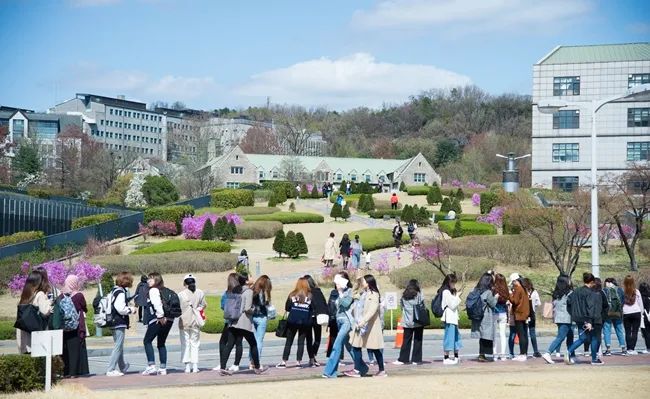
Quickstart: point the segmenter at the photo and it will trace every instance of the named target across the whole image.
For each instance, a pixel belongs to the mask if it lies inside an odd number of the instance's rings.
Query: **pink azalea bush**
[[[41,268],[47,271],[49,283],[60,289],[69,275],[76,275],[79,279],[81,284],[84,285],[90,282],[98,282],[107,270],[99,265],[94,265],[85,260],[81,260],[69,268],[62,262],[56,261],[52,261],[31,267],[28,262],[24,262],[21,267],[21,272],[10,279],[7,285],[13,295],[19,295],[22,291],[28,276],[32,269]]]
[[[493,207],[490,212],[486,215],[478,216],[477,221],[491,224],[498,228],[498,227],[502,227],[503,223],[503,217],[505,213],[505,207]]]
[[[204,224],[209,218],[214,225],[218,218],[226,217],[229,224],[231,221],[236,225],[243,223],[243,219],[239,215],[232,213],[228,213],[223,215],[219,215],[208,213],[202,214],[204,215],[187,217],[182,220],[182,233],[186,239],[200,239]]]
[[[375,268],[378,273],[381,274],[388,274],[390,270],[389,259],[389,254],[387,253],[382,253],[379,258],[379,262],[377,263]]]
[[[329,282],[333,281],[334,277],[338,272],[338,269],[334,267],[323,267],[321,270],[321,280],[324,282]]]
[[[479,205],[480,207],[480,196],[478,193],[474,193],[471,198],[472,202],[473,205],[478,207]]]
[[[167,221],[153,220],[147,224],[147,227],[151,229],[152,232],[151,235],[164,236],[172,236],[177,235],[177,228],[175,222]]]
[[[465,186],[466,188],[475,189],[485,189],[486,187],[486,185],[479,183],[471,181],[468,181]]]

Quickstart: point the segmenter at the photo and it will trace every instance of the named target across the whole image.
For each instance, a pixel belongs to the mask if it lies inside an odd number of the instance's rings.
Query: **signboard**
[[[398,309],[397,303],[398,303],[397,297],[397,293],[395,292],[387,292],[386,295],[386,309],[389,310],[394,310]]]
[[[44,331],[31,332],[31,357],[46,357],[45,390],[48,393],[51,389],[52,361],[52,356],[61,355],[63,347],[63,330],[48,330]]]

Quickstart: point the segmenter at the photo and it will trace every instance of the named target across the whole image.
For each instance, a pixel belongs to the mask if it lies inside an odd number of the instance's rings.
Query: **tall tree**
[[[296,155],[306,155],[308,148],[307,144],[315,133],[320,130],[320,122],[326,113],[323,109],[308,110],[303,107],[297,106],[275,106],[272,110],[273,120],[280,144],[288,150],[289,154]]]
[[[10,171],[8,159],[5,156],[10,150],[13,144],[8,142],[8,128],[5,126],[0,126],[0,183],[10,183]]]
[[[40,160],[38,145],[31,142],[25,141],[19,146],[12,163],[12,167],[15,181],[20,181],[28,175],[34,175],[42,170],[41,159]]]
[[[243,138],[240,142],[240,147],[244,153],[255,154],[281,154],[281,149],[277,135],[269,128],[265,127],[260,124],[257,124],[249,129]]]
[[[285,156],[281,161],[280,165],[280,169],[281,173],[285,180],[293,182],[301,181],[304,175],[305,168],[299,158],[295,156]]]

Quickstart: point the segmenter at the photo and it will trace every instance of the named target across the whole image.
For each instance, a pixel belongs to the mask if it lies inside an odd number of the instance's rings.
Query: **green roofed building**
[[[258,154],[246,154],[237,146],[224,155],[212,158],[196,172],[209,174],[217,180],[221,186],[236,187],[245,183],[258,183],[270,180],[284,180],[321,183],[328,182],[335,184],[345,181],[366,182],[376,186],[380,186],[385,190],[397,189],[401,181],[410,186],[436,183],[441,184],[441,178],[421,153],[408,159],[342,158],[337,157],[297,156]]]

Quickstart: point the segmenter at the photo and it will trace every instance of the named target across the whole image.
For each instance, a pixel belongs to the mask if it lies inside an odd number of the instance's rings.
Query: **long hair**
[[[341,244],[346,244],[350,243],[350,241],[349,237],[347,233],[345,233],[345,235],[344,233],[341,241]]]
[[[37,292],[42,292],[46,293],[49,292],[50,288],[49,282],[47,276],[47,272],[42,269],[32,270],[25,283],[22,293],[21,292],[20,304],[30,304]]]
[[[455,273],[451,273],[446,275],[441,286],[439,290],[439,292],[446,290],[448,290],[453,294],[455,295],[457,291],[455,287],[453,289],[450,284],[454,284],[458,282],[457,277]]]
[[[306,278],[308,282],[310,289],[311,290],[315,290],[313,289],[318,288],[318,286],[316,282],[311,275],[305,275],[304,278]]]
[[[230,293],[236,293],[241,292],[241,286],[239,278],[239,275],[236,273],[230,273],[227,278],[227,292]]]
[[[503,304],[507,302],[509,298],[509,291],[507,282],[505,276],[500,273],[495,274],[494,286],[495,290],[499,295],[499,302]]]
[[[634,278],[630,275],[627,275],[624,279],[623,283],[624,289],[624,300],[625,304],[629,305],[633,305],[636,300],[636,286]]]
[[[570,277],[566,275],[559,275],[556,280],[556,284],[554,290],[552,294],[552,299],[556,300],[560,299],[566,295],[568,295],[572,290],[572,283]]]
[[[493,279],[492,274],[488,273],[484,273],[479,280],[476,286],[477,291],[478,290],[482,293],[489,290],[492,290],[493,286]]]
[[[271,302],[271,298],[272,284],[270,278],[266,275],[261,275],[255,282],[253,286],[254,295],[258,295],[262,293],[266,302],[269,303]]]
[[[406,300],[409,300],[417,297],[421,290],[418,281],[415,279],[411,279],[408,283],[403,293],[402,298]]]
[[[154,284],[153,288],[164,288],[164,281],[160,273],[156,272],[151,272],[153,273],[149,273],[148,278],[152,279],[154,280]]]
[[[374,276],[370,274],[368,274],[363,277],[367,285],[369,290],[378,294],[380,294],[380,293],[378,289],[376,280]]]
[[[521,280],[523,288],[527,291],[528,294],[530,294],[535,290],[533,284],[531,280],[525,277]]]
[[[644,282],[639,285],[639,289],[640,293],[643,297],[650,297],[650,285],[647,283]]]
[[[311,292],[308,280],[304,277],[302,277],[297,280],[294,290],[289,294],[289,297],[296,297],[300,303],[306,303],[307,298],[311,296]]]

